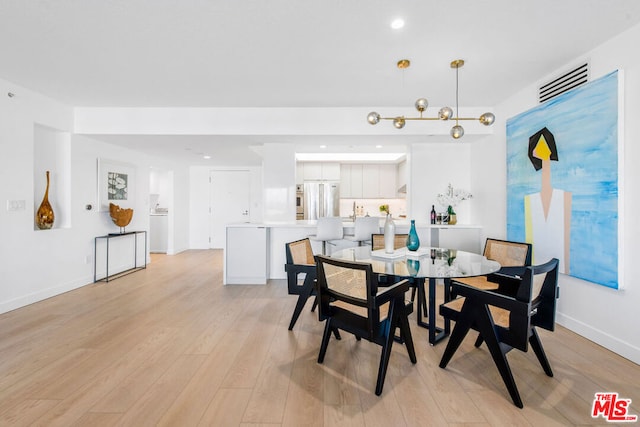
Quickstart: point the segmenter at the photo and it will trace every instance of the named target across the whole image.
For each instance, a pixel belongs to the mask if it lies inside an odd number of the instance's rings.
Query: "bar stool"
[[[336,245],[332,241],[343,239],[343,227],[341,218],[337,217],[320,217],[317,222],[317,231],[315,235],[309,235],[310,240],[318,241],[322,241],[322,254],[326,256],[326,244],[327,242],[332,245]]]
[[[371,244],[371,235],[380,233],[379,217],[359,217],[355,219],[354,231],[354,235],[346,235],[343,239],[358,242],[358,246],[362,246],[362,243]]]

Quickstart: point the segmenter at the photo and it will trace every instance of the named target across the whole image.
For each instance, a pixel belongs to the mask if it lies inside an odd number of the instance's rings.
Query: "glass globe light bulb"
[[[367,115],[367,121],[372,125],[373,125],[377,124],[380,120],[380,115],[376,112],[372,112]]]
[[[458,139],[462,137],[464,135],[464,131],[463,127],[459,125],[456,125],[451,128],[450,134],[454,139]]]
[[[428,100],[425,98],[418,98],[415,103],[415,107],[419,112],[423,112],[427,109],[428,105]]]
[[[439,111],[438,115],[441,120],[449,120],[453,115],[453,110],[449,107],[442,107]]]
[[[405,117],[397,117],[393,119],[393,124],[397,129],[401,129],[405,126],[406,122],[404,118]]]
[[[488,126],[492,125],[493,124],[495,120],[495,116],[493,113],[487,112],[480,116],[479,120],[483,125]]]

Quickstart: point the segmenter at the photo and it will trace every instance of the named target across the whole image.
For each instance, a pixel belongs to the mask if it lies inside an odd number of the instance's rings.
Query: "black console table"
[[[95,237],[94,244],[94,282],[103,281],[108,282],[123,276],[146,268],[147,262],[147,232],[143,230],[144,231],[134,231],[122,233],[112,233],[105,235]],[[129,236],[133,237],[134,251],[133,267],[111,274],[109,272],[109,247],[111,239],[121,238]],[[98,241],[102,240],[106,241],[106,275],[98,280],[97,273]],[[138,261],[138,242],[139,236],[143,236],[144,240],[144,262],[139,264]]]

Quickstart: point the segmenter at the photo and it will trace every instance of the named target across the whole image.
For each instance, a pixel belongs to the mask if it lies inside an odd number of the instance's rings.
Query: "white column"
[[[280,143],[269,143],[264,145],[263,158],[263,221],[296,221],[295,191],[295,175],[296,171],[295,152],[294,144]]]

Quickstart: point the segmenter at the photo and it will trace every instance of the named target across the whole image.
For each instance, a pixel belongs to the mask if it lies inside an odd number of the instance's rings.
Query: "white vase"
[[[384,227],[384,241],[385,253],[391,254],[395,250],[394,246],[395,236],[395,224],[391,217],[391,214],[387,214],[387,215]]]

